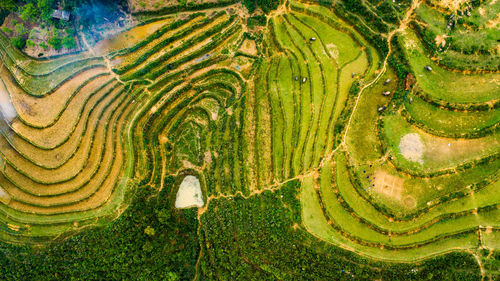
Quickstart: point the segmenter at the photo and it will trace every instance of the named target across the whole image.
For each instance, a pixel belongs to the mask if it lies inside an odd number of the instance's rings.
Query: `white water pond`
[[[200,183],[197,177],[191,175],[187,175],[183,180],[180,185],[179,189],[176,196],[175,207],[179,208],[202,207],[204,204],[202,192]]]

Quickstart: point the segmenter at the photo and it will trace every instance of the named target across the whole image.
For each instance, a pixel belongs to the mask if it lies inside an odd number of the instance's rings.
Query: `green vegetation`
[[[264,13],[268,13],[275,9],[283,2],[280,0],[243,0],[243,4],[251,14],[257,8],[263,9]]]
[[[410,30],[405,35],[398,38],[412,69],[415,74],[418,84],[426,94],[430,95],[435,98],[451,102],[464,103],[475,103],[486,102],[492,100],[497,100],[500,90],[498,86],[495,82],[500,76],[500,74],[493,74],[473,75],[453,72],[442,68],[432,62],[425,52],[425,49],[415,33]],[[431,66],[434,71],[427,71],[424,66]]]
[[[479,55],[497,59],[488,51],[492,42],[478,35],[470,43],[459,33],[486,26],[495,15],[479,11],[488,1],[459,7],[455,15],[456,32],[446,28],[452,10],[437,7],[442,2],[341,1],[242,1],[251,14],[229,0],[194,4],[185,0],[171,6],[143,1],[143,9],[132,7],[143,22],[109,39],[96,42],[86,51],[45,59],[32,58],[20,51],[24,44],[34,48],[37,30],[27,30],[29,18],[47,16],[52,3],[46,0],[23,3],[24,18],[0,35],[0,103],[3,120],[0,124],[0,241],[0,274],[4,280],[32,279],[187,280],[495,280],[499,278],[500,130],[499,73],[486,65],[470,67],[459,61],[453,66],[442,63],[452,50],[468,58]],[[187,176],[198,178],[204,206],[178,209]],[[37,43],[45,49],[76,48],[75,29],[50,30],[48,42]],[[447,34],[446,50],[431,46],[436,34]],[[465,50],[480,45],[485,49],[476,53]],[[156,18],[156,14],[185,12]]]
[[[267,20],[266,16],[262,15],[257,15],[255,16],[249,17],[247,21],[247,26],[248,24],[249,28],[253,28],[255,26],[265,26],[267,22]]]
[[[439,57],[439,63],[453,69],[483,71],[499,71],[498,67],[500,60],[498,53],[498,43],[497,39],[500,34],[498,27],[498,14],[500,10],[500,3],[493,1],[484,1],[479,5],[473,5],[457,11],[441,9],[434,9],[427,4],[420,5],[416,12],[419,20],[415,22],[415,26],[422,37],[424,42],[433,55]]]
[[[47,42],[50,46],[56,50],[59,50],[62,46],[62,40],[59,36],[59,34],[55,34],[55,32],[48,40]]]
[[[36,17],[38,12],[34,4],[32,3],[28,3],[21,8],[20,16],[22,20],[26,22],[33,21]]]

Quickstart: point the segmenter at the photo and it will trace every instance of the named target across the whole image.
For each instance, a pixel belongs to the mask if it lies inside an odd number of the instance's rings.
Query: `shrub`
[[[256,0],[256,2],[257,6],[261,7],[262,10],[266,13],[268,13],[273,10],[277,9],[277,8],[281,2],[280,0]]]
[[[33,41],[28,39],[26,42],[26,44],[28,47],[32,47],[36,45]]]
[[[254,11],[256,7],[255,2],[252,0],[244,0],[243,3],[243,4],[247,9],[249,12],[250,13],[254,12]]]
[[[281,2],[280,0],[243,0],[243,4],[251,14],[256,8],[256,7],[260,7],[265,13],[268,13],[273,10],[277,9],[277,8]]]
[[[1,1],[0,2],[0,10],[4,10],[10,12],[15,10],[17,6],[17,5],[15,0],[3,0]]]
[[[15,37],[11,38],[11,42],[13,46],[19,49],[23,49],[26,44],[26,40],[20,36]]]
[[[18,34],[18,36],[23,36],[27,34],[28,34],[28,30],[24,25],[23,23],[19,23],[15,25],[15,29]]]
[[[62,40],[58,35],[54,34],[55,35],[51,36],[47,42],[50,46],[51,46],[56,50],[57,50],[61,49],[62,45]]]
[[[144,233],[148,235],[149,236],[154,236],[156,232],[155,233],[155,229],[150,226],[147,226],[144,231]]]
[[[254,26],[265,26],[267,21],[266,16],[262,15],[259,15],[248,18],[247,25],[251,28]]]
[[[24,5],[20,14],[21,19],[24,21],[34,21],[36,18],[36,16],[39,12],[37,8],[31,3],[27,3],[29,4]]]
[[[41,15],[42,20],[47,21],[49,21],[52,17],[51,18],[53,0],[38,0],[37,3],[38,8],[40,9]]]
[[[36,36],[37,31],[36,29],[32,29],[29,34],[28,38],[30,39],[34,39]]]
[[[38,45],[41,47],[45,50],[46,50],[48,49],[48,45],[44,42],[43,42]]]
[[[73,36],[71,35],[66,35],[62,40],[62,45],[67,49],[71,49],[76,48],[76,42]]]
[[[10,33],[13,31],[11,29],[5,26],[3,28],[2,26],[2,31],[5,33]]]

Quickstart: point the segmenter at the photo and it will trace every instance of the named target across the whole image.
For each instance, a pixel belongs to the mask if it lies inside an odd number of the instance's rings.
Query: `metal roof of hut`
[[[52,17],[57,19],[61,19],[67,21],[69,21],[70,15],[71,14],[67,11],[61,10],[53,10]]]

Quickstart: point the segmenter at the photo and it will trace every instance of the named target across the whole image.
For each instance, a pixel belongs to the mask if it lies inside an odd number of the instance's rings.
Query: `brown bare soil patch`
[[[204,161],[206,164],[210,164],[212,163],[212,159],[210,151],[206,151],[204,154]]]
[[[400,141],[399,147],[400,151],[404,158],[410,161],[417,162],[423,165],[423,159],[422,159],[425,149],[424,144],[423,144],[419,135],[415,133],[411,133],[403,136]]]
[[[489,227],[486,227],[485,234],[489,234],[492,233],[493,229],[491,226],[487,226]]]
[[[405,79],[405,90],[410,90],[411,87],[415,84],[416,80],[414,76],[412,76],[414,75],[410,73],[408,74],[407,75]]]
[[[162,136],[159,136],[159,140],[160,144],[164,144],[168,142],[168,138],[164,135],[160,135]]]
[[[328,50],[328,51],[333,58],[337,61],[338,59],[339,54],[338,47],[336,45],[332,44],[327,44],[326,46]]]
[[[378,193],[399,201],[402,199],[402,194],[404,179],[389,174],[383,170],[379,170],[375,173],[374,180],[375,187],[374,191]]]
[[[247,54],[254,55],[254,56],[257,55],[257,51],[256,42],[253,40],[245,39],[240,48],[240,51]]]
[[[485,26],[488,28],[500,28],[500,13],[498,13],[497,16],[497,18],[493,19],[491,19],[487,22],[486,22]]]
[[[464,4],[469,3],[469,0],[436,0],[431,2],[442,8],[447,9],[453,12],[454,12],[460,9]]]
[[[164,25],[169,23],[173,21],[172,17],[167,18],[147,24],[135,27],[131,29],[118,34],[109,39],[104,39],[98,42],[93,48],[99,54],[105,54],[111,51],[114,51],[131,47],[132,46],[143,40]]]
[[[436,46],[440,47],[438,46],[444,47],[446,44],[446,38],[449,37],[445,34],[441,35],[437,35],[435,38],[435,40]]]

